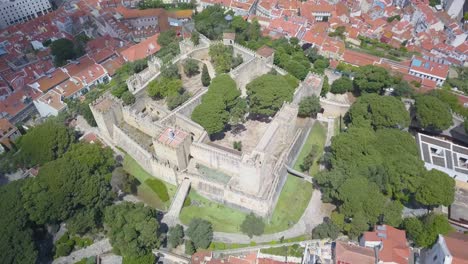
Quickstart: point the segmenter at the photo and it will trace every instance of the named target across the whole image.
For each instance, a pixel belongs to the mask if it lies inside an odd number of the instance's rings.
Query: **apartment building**
[[[48,0],[0,0],[0,28],[4,28],[11,25],[28,21],[43,15],[53,10],[51,4]]]

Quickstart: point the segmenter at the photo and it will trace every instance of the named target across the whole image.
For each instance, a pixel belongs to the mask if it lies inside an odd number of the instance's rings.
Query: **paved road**
[[[109,239],[105,239],[97,242],[87,247],[73,252],[68,256],[55,259],[52,263],[55,264],[67,264],[74,263],[82,259],[87,258],[92,256],[96,256],[107,252],[110,252],[112,249]]]

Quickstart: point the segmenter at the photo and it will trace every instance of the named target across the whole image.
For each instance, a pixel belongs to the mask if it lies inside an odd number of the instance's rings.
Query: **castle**
[[[145,170],[155,177],[177,186],[184,180],[189,180],[192,187],[200,194],[212,200],[266,217],[271,215],[287,176],[287,166],[291,165],[301,146],[306,133],[305,129],[297,125],[298,103],[302,97],[311,95],[311,88],[302,84],[296,89],[293,102],[284,104],[262,131],[263,134],[252,140],[251,147],[241,152],[229,147],[223,146],[212,140],[201,126],[190,119],[193,109],[201,103],[201,98],[209,89],[201,88],[185,103],[171,111],[158,102],[145,97],[147,83],[158,76],[161,63],[158,59],[150,59],[146,70],[130,78],[127,82],[129,88],[136,96],[136,102],[130,106],[124,106],[120,100],[107,93],[90,105],[94,117],[103,137],[135,159]],[[257,77],[269,72],[274,67],[280,75],[287,72],[273,65],[273,50],[266,48],[256,52],[228,40],[224,40],[223,45],[232,45],[235,57],[239,53],[243,58],[243,63],[229,73],[245,96],[245,85]],[[176,64],[189,57],[205,63],[211,41],[202,36],[201,43],[197,46],[186,40],[180,42],[181,54],[170,62]]]

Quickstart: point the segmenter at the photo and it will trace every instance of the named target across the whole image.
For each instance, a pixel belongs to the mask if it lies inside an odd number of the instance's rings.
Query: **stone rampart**
[[[174,109],[171,113],[160,120],[161,123],[164,124],[173,123],[174,121],[175,115],[178,113],[183,115],[187,117],[190,117],[192,113],[196,106],[200,104],[202,100],[202,96],[209,90],[207,89],[202,89],[195,95],[186,102],[180,106]]]
[[[114,135],[113,140],[115,144],[125,150],[142,168],[148,172],[153,176],[175,185],[177,184],[176,179],[176,171],[167,164],[163,164],[158,162],[149,151],[147,151],[144,147],[140,145],[119,127],[114,124]]]
[[[146,134],[149,136],[153,137],[159,134],[163,131],[164,127],[153,121],[151,117],[147,114],[139,112],[127,106],[122,109],[123,116],[123,120],[128,124]]]
[[[187,117],[183,115],[181,115],[177,113],[175,116],[175,127],[193,134],[195,140],[201,137],[205,129],[195,122],[191,120]]]
[[[204,164],[213,169],[222,171],[227,172],[232,175],[238,175],[239,173],[240,165],[242,157],[222,150],[208,145],[203,143],[193,142],[190,148],[190,155],[196,160]]]
[[[235,80],[238,88],[241,92],[243,96],[247,96],[246,89],[246,85],[256,78],[262,75],[267,73],[271,70],[271,66],[268,66],[262,58],[255,57],[247,61],[246,61],[234,69],[229,73],[231,77]]]

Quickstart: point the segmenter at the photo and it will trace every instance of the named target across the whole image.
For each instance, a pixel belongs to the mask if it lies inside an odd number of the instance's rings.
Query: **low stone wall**
[[[335,118],[340,116],[344,116],[347,112],[351,106],[352,105],[340,103],[328,100],[328,99],[322,97],[320,100],[321,107],[325,110],[324,111],[323,115],[327,117],[331,117]]]

